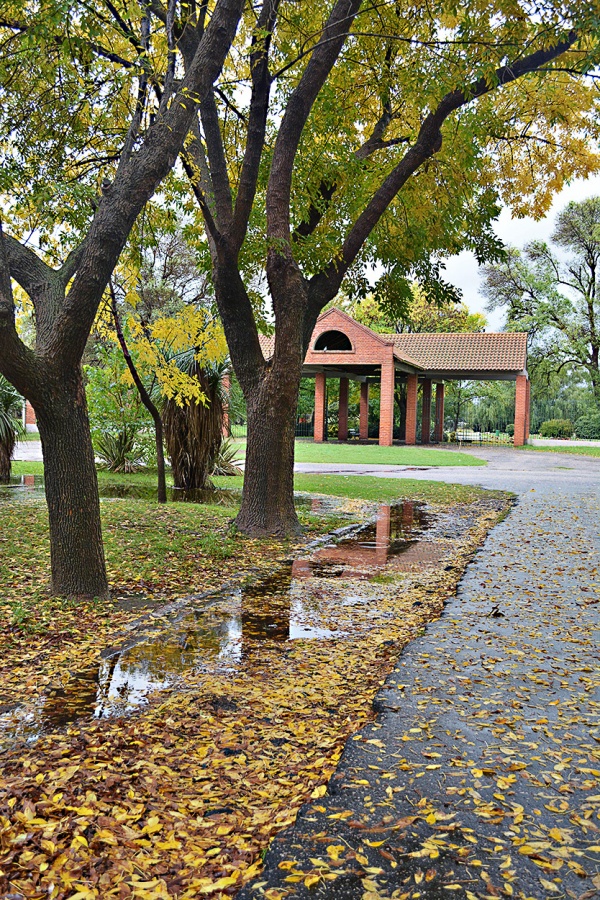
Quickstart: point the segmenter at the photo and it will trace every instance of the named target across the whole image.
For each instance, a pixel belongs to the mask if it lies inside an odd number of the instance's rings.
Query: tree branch
[[[398,164],[386,178],[349,231],[341,249],[340,257],[332,261],[324,271],[311,279],[315,290],[326,287],[327,294],[333,295],[338,290],[344,276],[356,258],[363,245],[392,201],[411,175],[429,158],[441,150],[442,140],[441,129],[446,119],[454,112],[471,102],[502,86],[533,72],[569,50],[578,38],[577,32],[572,31],[553,47],[542,49],[497,70],[493,83],[483,77],[464,89],[450,92],[443,97],[435,110],[425,118],[416,140]]]
[[[246,145],[234,211],[232,229],[232,238],[237,250],[241,247],[246,235],[249,220],[255,196],[260,165],[265,139],[271,81],[268,63],[273,30],[275,26],[280,0],[264,0],[253,37],[250,58],[252,85],[252,94],[247,129]]]
[[[10,274],[32,299],[40,286],[57,277],[56,271],[49,266],[30,249],[8,234],[4,233],[3,243],[5,255],[9,266]]]
[[[36,392],[46,382],[41,366],[34,353],[21,340],[16,330],[15,309],[11,280],[11,269],[6,237],[0,220],[0,372],[9,379],[19,392],[35,404]]]
[[[85,249],[70,290],[47,345],[46,354],[67,366],[80,360],[102,295],[137,216],[171,168],[180,152],[199,105],[219,76],[235,35],[245,0],[217,0],[208,24],[186,73],[168,109],[160,115],[149,129],[139,150],[133,153],[101,198],[88,234]]]
[[[318,42],[313,51],[298,85],[289,98],[275,144],[268,183],[266,204],[267,216],[267,232],[270,239],[290,245],[290,229],[289,214],[293,166],[303,130],[319,92],[336,62],[361,4],[361,0],[337,0]]]
[[[207,150],[212,192],[214,198],[217,223],[221,231],[226,230],[231,223],[233,215],[233,205],[232,194],[218,113],[213,91],[211,89],[200,106],[200,115]]]

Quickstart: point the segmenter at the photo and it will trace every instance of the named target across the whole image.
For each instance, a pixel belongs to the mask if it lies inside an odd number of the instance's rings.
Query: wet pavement
[[[239,900],[262,897],[361,898],[433,898],[566,897],[588,900],[600,897],[600,459],[506,450],[472,451],[490,460],[487,468],[435,472],[436,479],[514,490],[519,497],[516,507],[491,533],[441,617],[408,646],[375,702],[379,718],[349,741],[327,792],[303,808],[296,823],[273,840],[260,878],[239,893]],[[431,479],[432,472],[414,475]]]

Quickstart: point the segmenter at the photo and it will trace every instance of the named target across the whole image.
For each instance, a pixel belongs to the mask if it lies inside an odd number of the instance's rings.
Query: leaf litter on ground
[[[274,835],[292,822],[303,803],[323,795],[348,737],[374,718],[373,699],[403,648],[430,620],[437,618],[471,556],[507,508],[507,498],[484,498],[470,504],[430,505],[437,526],[421,545],[431,552],[411,562],[412,540],[406,552],[371,565],[378,545],[362,548],[345,564],[331,547],[318,550],[312,570],[298,557],[278,589],[224,592],[210,610],[210,621],[237,623],[227,662],[201,645],[193,665],[178,672],[177,687],[156,693],[136,715],[109,718],[77,718],[65,727],[46,728],[34,743],[18,743],[5,751],[0,779],[0,889],[17,897],[62,900],[113,897],[157,898],[227,897],[260,872],[262,855]],[[202,520],[235,546],[232,554],[223,558],[203,551],[197,509],[160,509],[117,500],[104,506],[106,533],[117,532],[112,579],[130,590],[142,589],[162,600],[218,584],[234,572],[246,572],[255,580],[272,570],[274,557],[282,557],[281,545],[243,540],[229,534],[224,510],[202,511]],[[23,630],[10,618],[2,674],[2,692],[10,703],[52,704],[52,689],[98,662],[100,651],[140,613],[135,609],[59,606],[44,601],[41,627]],[[30,602],[41,596],[40,575],[45,553],[43,512],[31,506],[21,524],[21,554],[8,566],[13,592],[30,563]],[[297,605],[300,594],[301,629],[321,629],[320,639],[290,638],[290,609]],[[265,634],[265,602],[272,622],[288,630],[288,638]],[[159,638],[146,658],[160,662],[164,647]],[[157,633],[169,633],[169,621],[158,621]],[[39,539],[27,558],[30,536]]]

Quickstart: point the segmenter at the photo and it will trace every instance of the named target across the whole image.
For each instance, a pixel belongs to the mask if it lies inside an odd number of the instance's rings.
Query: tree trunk
[[[293,489],[294,449],[296,416],[301,369],[290,365],[284,375],[274,367],[267,369],[258,386],[247,399],[247,416],[248,430],[244,485],[241,508],[235,522],[240,531],[255,536],[270,535],[280,537],[286,537],[300,534],[302,530],[295,511]]]
[[[0,484],[7,484],[10,482],[11,468],[11,452],[9,452],[7,447],[0,441]]]
[[[44,462],[45,489],[49,515],[51,553],[52,593],[62,596],[107,598],[109,594],[102,540],[97,478],[81,370],[79,366],[67,373],[62,372],[48,382],[44,397],[35,404]]]
[[[157,456],[157,467],[158,483],[157,481],[158,494],[157,498],[159,503],[167,503],[166,476],[164,450],[164,438],[162,421],[160,415],[157,410],[156,418],[153,414],[155,433],[155,440]]]

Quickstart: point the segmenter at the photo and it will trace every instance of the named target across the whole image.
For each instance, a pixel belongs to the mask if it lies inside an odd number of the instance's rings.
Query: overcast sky
[[[570,201],[579,201],[591,196],[600,196],[600,176],[595,176],[585,180],[577,179],[557,195],[547,217],[539,221],[529,218],[513,219],[507,209],[503,211],[494,226],[495,231],[504,242],[521,247],[532,240],[548,240],[553,230],[557,213]],[[499,310],[489,314],[485,309],[485,299],[480,292],[481,280],[480,271],[473,253],[465,252],[446,260],[446,279],[462,290],[464,300],[472,311],[480,311],[485,313],[488,319],[488,331],[501,330],[504,315]]]

